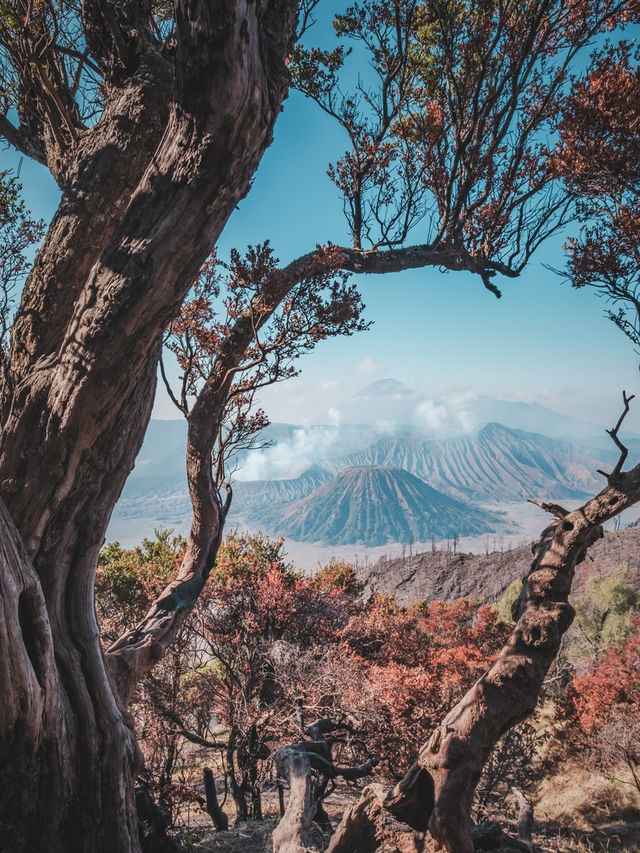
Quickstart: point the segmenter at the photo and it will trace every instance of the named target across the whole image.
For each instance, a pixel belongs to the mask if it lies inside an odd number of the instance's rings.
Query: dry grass
[[[537,836],[541,850],[570,853],[640,853],[640,796],[634,787],[624,782],[624,770],[620,774],[620,780],[609,778],[577,761],[567,761],[556,768],[555,773],[541,782],[534,796]]]
[[[588,831],[601,825],[616,822],[640,822],[640,796],[635,788],[623,781],[625,771],[621,770],[619,778],[608,778],[595,770],[589,770],[577,762],[568,762],[557,769],[553,776],[544,780],[536,793],[536,817],[539,821],[554,823],[561,827],[572,827],[582,831]]]
[[[208,840],[204,840],[192,847],[193,853],[211,853],[211,851],[219,851],[219,853],[271,853],[271,834],[273,827],[273,821],[255,821],[224,832],[218,832]]]

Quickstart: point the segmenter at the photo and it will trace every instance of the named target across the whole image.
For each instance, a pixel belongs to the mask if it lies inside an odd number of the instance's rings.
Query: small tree
[[[633,620],[633,631],[618,649],[610,647],[604,657],[593,665],[585,674],[575,677],[570,683],[568,693],[568,709],[570,717],[577,725],[583,734],[588,736],[591,749],[597,760],[606,768],[615,768],[623,764],[630,774],[634,785],[640,790],[640,751],[638,747],[640,732],[640,619],[636,616]]]
[[[638,595],[629,582],[626,571],[620,569],[607,578],[589,578],[582,593],[575,602],[576,618],[572,633],[570,652],[571,660],[578,669],[583,669],[586,661],[589,666],[603,655],[607,653],[610,647],[616,648],[620,646],[632,630],[632,619],[638,608]]]
[[[611,306],[606,315],[640,348],[640,223],[637,212],[640,195],[640,64],[640,52],[631,42],[615,46],[608,45],[595,52],[589,70],[575,85],[563,103],[559,128],[561,139],[552,159],[552,170],[562,176],[577,199],[578,219],[582,226],[579,236],[570,240],[567,247],[569,254],[568,275],[574,288],[593,287]]]

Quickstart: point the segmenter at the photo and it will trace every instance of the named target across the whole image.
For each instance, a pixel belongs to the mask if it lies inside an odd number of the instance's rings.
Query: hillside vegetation
[[[512,583],[521,580],[530,568],[532,556],[530,544],[482,553],[455,553],[453,540],[435,546],[431,550],[393,559],[382,559],[371,566],[359,567],[359,575],[371,593],[383,593],[393,595],[400,604],[407,606],[418,600],[452,600],[469,597],[492,603],[498,602]],[[606,531],[604,537],[590,548],[587,559],[577,566],[573,589],[575,597],[581,594],[590,577],[607,578],[622,569],[626,572],[630,584],[640,591],[640,527],[633,526],[615,531]]]
[[[335,560],[311,577],[299,575],[286,559],[283,542],[231,534],[221,550],[218,563],[195,610],[159,668],[146,677],[133,709],[145,759],[144,787],[163,808],[162,837],[179,839],[195,850],[266,853],[279,811],[272,756],[281,745],[298,741],[311,720],[328,717],[339,729],[330,739],[336,762],[349,766],[380,755],[370,780],[393,783],[409,766],[434,727],[491,662],[510,631],[510,607],[531,560],[529,547],[478,555],[453,553],[453,546],[401,560],[381,561],[368,572]],[[534,804],[536,849],[582,853],[640,851],[640,804],[637,708],[640,703],[640,624],[638,603],[640,586],[640,527],[608,533],[578,570],[573,601],[578,615],[549,677],[535,718],[516,728],[498,745],[481,780],[474,806],[475,821],[495,820],[515,834],[515,806],[509,788],[519,786]],[[103,550],[98,578],[98,610],[105,639],[116,636],[121,624],[142,613],[182,552],[184,541],[165,532],[129,551],[114,543]],[[203,767],[212,766],[224,810],[236,828],[216,832],[204,810]],[[353,787],[340,783],[325,802],[328,824],[314,829],[320,850],[354,795]]]

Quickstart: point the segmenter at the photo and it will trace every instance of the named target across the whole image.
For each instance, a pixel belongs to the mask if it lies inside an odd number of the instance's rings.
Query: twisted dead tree
[[[330,821],[322,805],[322,800],[332,792],[337,777],[351,782],[370,775],[381,759],[373,757],[361,765],[353,767],[342,767],[335,765],[332,759],[331,746],[325,735],[344,727],[325,718],[316,721],[304,731],[311,739],[280,748],[275,756],[275,764],[279,779],[288,781],[289,789],[288,803],[281,820],[273,833],[274,853],[303,853],[317,849],[313,841],[311,833],[313,821],[324,827],[331,829]]]
[[[621,452],[617,464],[607,476],[607,485],[600,493],[572,512],[557,505],[544,506],[556,516],[533,546],[534,559],[513,608],[516,627],[492,666],[451,710],[422,749],[413,767],[391,791],[385,792],[377,785],[364,790],[362,800],[344,816],[329,845],[328,853],[367,853],[374,850],[393,850],[384,840],[383,822],[391,815],[403,823],[407,834],[420,849],[437,849],[455,853],[473,853],[470,813],[474,791],[487,758],[502,734],[534,712],[545,676],[560,647],[561,639],[575,616],[568,599],[576,565],[585,559],[589,547],[603,535],[602,524],[640,500],[640,464],[626,472],[621,469],[628,453],[618,434],[632,398],[625,393],[623,414],[609,433]],[[431,837],[423,844],[420,835],[428,830]]]

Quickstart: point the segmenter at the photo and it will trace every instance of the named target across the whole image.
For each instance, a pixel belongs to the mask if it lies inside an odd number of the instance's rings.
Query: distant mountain
[[[186,488],[186,452],[187,424],[185,420],[157,420],[153,419],[149,423],[143,444],[137,457],[134,470],[127,480],[122,496],[128,498],[157,493],[166,494]]]
[[[286,506],[268,507],[253,517],[271,533],[286,536],[298,541],[323,542],[329,544],[359,544],[374,546],[392,542],[425,541],[432,537],[438,538],[475,535],[494,530],[503,521],[499,515],[469,506],[438,492],[405,470],[386,466],[358,466],[344,470],[303,499]]]
[[[609,459],[609,452],[595,453],[566,441],[561,441],[491,423],[472,433],[441,440],[383,437],[367,448],[326,463],[336,471],[349,466],[393,466],[404,469],[425,481],[434,488],[458,498],[500,502],[526,499],[530,497],[554,499],[582,497],[602,487],[595,470],[603,464],[603,456]]]
[[[486,396],[479,396],[466,404],[478,424],[497,422],[511,428],[539,434],[554,438],[573,440],[588,440],[607,437],[604,431],[604,426],[555,411],[539,404],[519,401],[506,401]]]
[[[421,522],[405,523],[385,521],[377,535],[364,507],[369,492],[354,496],[354,506],[359,503],[361,531],[354,520],[349,521],[348,532],[339,534],[324,529],[329,520],[322,515],[314,528],[309,514],[303,529],[285,516],[290,504],[306,498],[345,469],[364,466],[402,469],[437,491],[457,500],[496,504],[521,502],[530,497],[569,502],[597,492],[603,483],[596,469],[612,467],[618,454],[608,437],[583,441],[560,440],[490,422],[477,430],[447,438],[430,438],[397,428],[386,436],[373,426],[309,426],[277,424],[269,426],[264,435],[276,445],[242,457],[235,481],[231,521],[255,529],[272,521],[271,527],[293,538],[300,530],[307,541],[313,526],[313,536],[342,544],[378,541],[420,539]],[[170,527],[185,532],[191,515],[185,472],[186,423],[177,421],[151,421],[144,443],[113,516],[109,537],[152,535],[154,527]],[[369,393],[404,394],[401,384],[386,380],[369,386]],[[391,489],[386,498],[391,513],[403,512],[401,490]],[[451,527],[429,523],[426,538],[451,535]],[[640,441],[626,438],[632,459],[640,456]],[[351,490],[364,489],[366,478],[350,480]],[[505,527],[494,517],[494,526]]]
[[[335,407],[341,411],[343,423],[377,424],[380,431],[389,433],[401,428],[430,437],[446,438],[475,430],[488,422],[498,422],[510,428],[523,430],[561,439],[586,440],[605,438],[604,426],[560,413],[536,403],[505,400],[472,393],[430,396],[395,379],[389,378],[374,381],[349,398],[335,401]]]
[[[309,469],[322,456],[344,454],[360,448],[375,440],[380,434],[374,430],[359,426],[304,426],[292,424],[272,423],[259,435],[259,444],[271,445],[260,450],[240,452],[236,461],[239,469],[235,478],[238,484],[243,481],[275,481],[299,476]],[[183,493],[187,488],[186,461],[187,424],[185,420],[154,420],[150,423],[133,471],[127,480],[121,500],[132,500],[145,496]]]
[[[307,496],[319,486],[332,478],[332,472],[314,463],[299,477],[287,479],[248,481],[237,481],[233,488],[233,501],[231,507],[232,515],[251,513],[256,508],[260,509],[266,506],[291,502]]]

